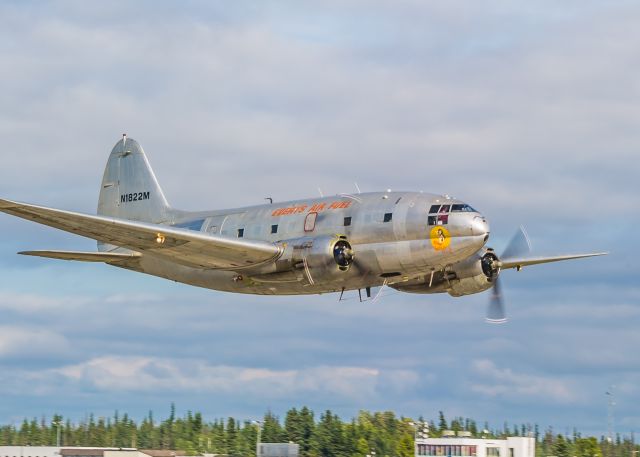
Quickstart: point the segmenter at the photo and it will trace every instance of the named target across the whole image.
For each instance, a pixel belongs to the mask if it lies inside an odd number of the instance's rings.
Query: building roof
[[[139,451],[148,455],[152,457],[169,457],[182,456],[186,456],[186,451],[182,450],[156,450],[140,449]]]
[[[63,448],[59,451],[61,456],[95,456],[100,457],[104,455],[105,448]]]
[[[186,452],[183,450],[161,450],[148,449],[122,448],[73,448],[62,448],[60,451],[60,455],[64,457],[104,457],[106,451],[111,451],[140,452],[148,455],[151,457],[181,457],[186,456]]]

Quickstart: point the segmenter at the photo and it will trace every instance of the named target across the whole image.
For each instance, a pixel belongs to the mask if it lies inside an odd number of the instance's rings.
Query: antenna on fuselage
[[[267,197],[263,199],[270,201],[268,202],[271,204],[273,204],[273,198],[269,197]]]
[[[318,187],[318,191],[320,195],[320,197],[324,197],[323,193],[320,187]]]
[[[358,194],[361,194],[361,191],[357,183],[358,182],[354,182],[354,184]]]

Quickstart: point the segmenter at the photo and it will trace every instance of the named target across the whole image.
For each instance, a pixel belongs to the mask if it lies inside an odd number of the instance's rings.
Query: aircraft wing
[[[500,268],[503,269],[515,268],[519,269],[525,266],[562,261],[567,260],[583,258],[606,255],[609,254],[606,252],[600,252],[596,253],[574,254],[551,256],[536,256],[517,258],[508,258],[500,259]]]
[[[230,238],[206,234],[199,232],[162,225],[80,213],[50,208],[0,199],[0,211],[19,217],[99,241],[173,261],[180,264],[195,267],[230,270],[236,270],[274,261],[281,253],[281,247],[268,242]],[[60,258],[49,251],[49,255],[42,256]],[[80,260],[77,255],[73,260]],[[94,256],[91,260],[99,258]]]
[[[32,256],[64,260],[71,260],[89,262],[96,262],[115,263],[140,258],[141,254],[137,252],[128,253],[106,252],[83,252],[77,251],[39,250],[37,251],[26,251],[18,252],[18,254]]]

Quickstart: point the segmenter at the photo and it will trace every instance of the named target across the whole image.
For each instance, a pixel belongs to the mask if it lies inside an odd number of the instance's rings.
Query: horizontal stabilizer
[[[130,260],[141,257],[141,253],[124,253],[92,252],[64,251],[44,250],[42,251],[27,251],[19,252],[19,254],[24,255],[35,256],[55,259],[81,261],[88,262],[116,262],[126,260]]]
[[[607,255],[607,252],[600,252],[598,253],[575,254],[552,256],[537,256],[517,258],[507,258],[501,259],[499,265],[501,269],[519,268],[526,266],[547,263],[562,261],[567,260],[584,258],[598,256]]]

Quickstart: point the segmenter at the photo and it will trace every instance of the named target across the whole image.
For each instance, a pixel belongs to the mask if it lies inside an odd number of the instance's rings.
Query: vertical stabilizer
[[[160,223],[167,220],[170,208],[142,148],[138,142],[123,135],[122,139],[116,143],[109,157],[104,174],[99,199],[97,213],[101,215],[145,222]]]

